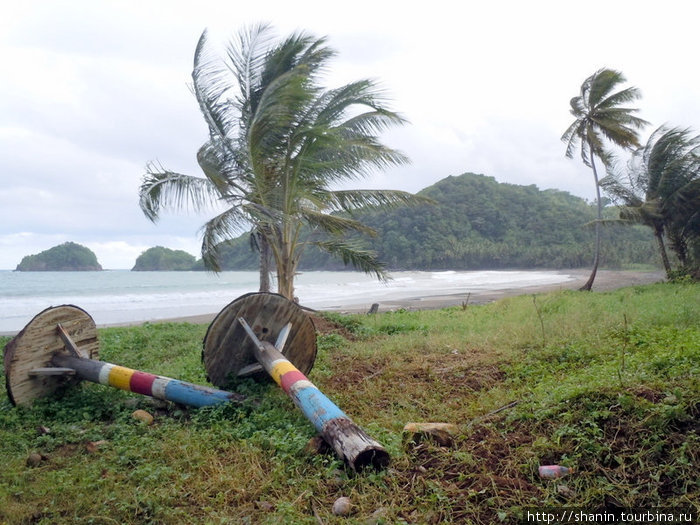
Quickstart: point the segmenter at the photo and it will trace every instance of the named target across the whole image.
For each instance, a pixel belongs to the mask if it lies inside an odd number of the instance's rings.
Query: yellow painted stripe
[[[109,373],[109,384],[110,386],[124,390],[130,391],[130,380],[135,371],[131,369],[119,366],[114,366]]]
[[[274,380],[278,385],[281,385],[281,377],[286,373],[292,371],[297,371],[297,369],[292,363],[287,360],[279,360],[273,366],[270,374]]]

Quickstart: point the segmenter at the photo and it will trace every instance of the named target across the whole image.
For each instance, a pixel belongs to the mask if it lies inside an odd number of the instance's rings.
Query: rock
[[[27,468],[28,467],[37,467],[41,462],[44,459],[42,455],[35,452],[29,455],[26,461]]]
[[[99,448],[104,445],[109,441],[105,440],[99,440],[97,441],[91,441],[86,443],[86,448],[88,452],[93,454],[96,453]]]
[[[270,512],[274,510],[275,510],[275,506],[271,503],[267,501],[259,501],[255,504],[258,509],[266,512]]]
[[[49,428],[45,426],[38,426],[37,429],[36,428],[38,434],[43,435],[50,434],[50,432],[51,432]]]
[[[140,409],[132,412],[132,417],[143,422],[147,425],[151,425],[154,420],[153,416],[148,412],[144,410]]]
[[[559,484],[556,488],[558,494],[568,499],[572,498],[576,495],[575,491],[574,491],[564,484]]]
[[[454,442],[454,436],[459,430],[456,424],[445,423],[408,423],[404,426],[403,433],[404,446],[414,446],[424,441],[429,440],[440,446],[449,447],[453,446]]]
[[[332,513],[337,516],[347,516],[351,514],[352,510],[352,505],[351,500],[347,497],[339,497],[334,503],[332,507]]]

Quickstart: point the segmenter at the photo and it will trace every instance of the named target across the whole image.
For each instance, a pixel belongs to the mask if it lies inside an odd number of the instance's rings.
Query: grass
[[[83,384],[60,399],[43,400],[30,408],[13,408],[6,398],[0,400],[0,523],[270,523],[518,523],[525,509],[562,506],[598,509],[667,507],[700,509],[698,420],[700,415],[700,287],[696,284],[656,284],[602,293],[561,292],[505,299],[488,305],[430,311],[406,311],[368,316],[325,315],[325,323],[336,328],[319,335],[319,356],[309,378],[393,455],[387,471],[352,473],[332,455],[313,454],[305,449],[314,429],[276,386],[246,381],[235,388],[249,397],[246,403],[197,410],[166,404],[94,384]],[[199,355],[206,326],[182,324],[150,324],[139,327],[101,329],[101,360],[199,383],[207,383]],[[408,450],[402,446],[402,426],[411,421],[452,422],[461,428],[453,448],[424,444]],[[540,480],[536,470],[541,463],[574,467],[574,474],[559,480]],[[331,515],[332,504],[340,495],[351,498],[355,512],[345,519]],[[157,422],[149,427],[130,418],[136,407],[154,413]],[[37,465],[28,467],[27,459],[32,452],[42,455]],[[493,413],[516,400],[516,406]]]

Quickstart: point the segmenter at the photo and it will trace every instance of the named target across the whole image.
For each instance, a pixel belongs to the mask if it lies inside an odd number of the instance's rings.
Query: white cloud
[[[195,154],[207,131],[188,86],[194,48],[203,28],[210,27],[212,40],[223,45],[243,26],[269,20],[282,36],[300,28],[327,37],[338,53],[327,78],[333,85],[361,78],[377,78],[392,97],[392,107],[406,116],[412,124],[385,134],[384,141],[411,156],[413,164],[374,175],[361,185],[417,191],[449,175],[474,172],[496,177],[498,181],[559,188],[589,199],[594,195],[590,173],[578,160],[565,160],[560,136],[570,121],[568,105],[584,78],[602,66],[618,68],[644,93],[638,105],[652,125],[645,133],[664,123],[700,128],[700,71],[692,63],[699,6],[688,1],[670,0],[662,4],[593,0],[582,10],[574,3],[548,0],[465,3],[458,10],[453,2],[440,0],[424,5],[393,1],[359,0],[345,7],[341,16],[320,0],[293,3],[267,0],[246,4],[209,0],[194,2],[153,0],[148,2],[71,0],[58,3],[30,0],[6,4],[0,23],[0,57],[5,71],[0,93],[0,268],[14,268],[22,257],[68,240],[94,247],[104,267],[130,267],[141,249],[158,244],[198,253],[198,228],[206,218],[169,215],[153,226],[138,209],[137,193],[146,162],[156,159],[172,170],[198,174]]]

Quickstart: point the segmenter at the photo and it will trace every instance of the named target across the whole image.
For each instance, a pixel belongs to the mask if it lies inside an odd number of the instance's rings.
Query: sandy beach
[[[562,290],[575,290],[581,287],[587,280],[590,274],[590,269],[575,269],[556,272],[574,278],[564,283],[549,285],[512,288],[494,291],[468,292],[451,294],[431,295],[426,295],[397,299],[373,301],[369,298],[366,304],[335,308],[331,311],[342,313],[363,313],[369,310],[373,302],[377,302],[379,306],[379,313],[403,308],[412,310],[429,309],[437,309],[460,305],[468,301],[469,304],[483,304],[507,297],[526,294],[541,293]],[[623,287],[640,285],[663,281],[665,277],[664,271],[637,271],[599,270],[596,277],[593,288],[594,292],[608,291]],[[181,317],[164,320],[157,322],[187,322],[197,324],[207,324],[211,322],[218,312],[207,314]],[[116,326],[137,325],[142,323],[124,323]]]

